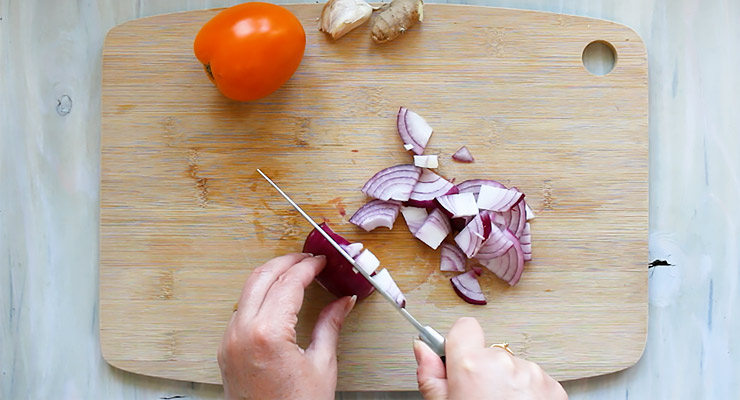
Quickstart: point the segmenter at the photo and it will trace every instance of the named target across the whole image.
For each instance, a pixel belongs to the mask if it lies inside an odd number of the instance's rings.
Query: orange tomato
[[[257,2],[250,2],[227,8],[215,16],[202,27],[195,38],[194,51],[197,58],[204,66],[207,74],[222,94],[231,99],[239,101],[246,101],[258,99],[270,94],[279,88],[291,77],[298,67],[304,54],[306,39],[304,30],[299,20],[286,8],[273,4]]]

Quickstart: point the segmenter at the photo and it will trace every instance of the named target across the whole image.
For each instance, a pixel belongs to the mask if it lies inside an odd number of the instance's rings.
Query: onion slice
[[[505,186],[497,181],[488,179],[473,179],[464,181],[456,185],[459,193],[473,193],[477,201],[481,186],[485,185],[494,187],[505,188]]]
[[[524,207],[525,205],[525,214],[526,218],[524,218],[528,221],[535,218],[535,215],[533,211],[525,201]]]
[[[511,189],[505,189],[487,185],[481,185],[477,201],[477,206],[481,209],[503,212],[510,210],[510,209],[524,198],[524,194],[518,191]]]
[[[437,249],[441,243],[451,231],[451,226],[449,220],[440,209],[436,209],[430,213],[422,225],[417,230],[414,234],[415,237],[423,242],[433,249]]]
[[[362,275],[355,273],[354,266],[341,255],[324,237],[321,233],[314,229],[308,235],[303,247],[303,252],[326,256],[326,265],[322,271],[316,276],[315,280],[328,291],[338,297],[357,295],[358,299],[362,299],[373,293],[374,287]],[[319,225],[326,232],[341,246],[351,246],[351,243],[341,236],[333,232],[325,222]]]
[[[413,144],[405,143],[407,144],[403,144],[405,145],[403,146],[406,151],[412,150],[414,147],[414,145]]]
[[[472,193],[459,193],[461,194],[456,194],[440,196],[436,199],[440,206],[449,212],[451,218],[465,217],[467,216],[471,217],[478,214],[478,209],[475,197]]]
[[[522,248],[524,260],[527,261],[532,261],[532,255],[530,223],[527,222],[524,228],[520,238],[520,243]]]
[[[438,163],[438,155],[414,155],[414,165],[425,168],[438,168],[439,164]]]
[[[403,143],[413,145],[412,150],[415,154],[419,155],[423,154],[425,148],[432,134],[433,130],[429,124],[420,116],[416,113],[404,107],[400,107],[397,117],[397,125],[398,131]]]
[[[348,254],[349,255],[354,258],[360,254],[363,248],[363,244],[359,242],[355,243],[353,243],[346,245],[340,245]]]
[[[405,296],[403,294],[400,289],[392,278],[389,272],[384,268],[374,275],[372,277],[375,281],[378,286],[384,289],[394,300],[401,308],[405,308],[406,302]]]
[[[462,146],[452,155],[452,159],[456,161],[466,163],[470,163],[474,162],[474,158],[469,150],[466,146]]]
[[[401,212],[405,220],[409,230],[413,235],[424,222],[428,215],[426,209],[422,208],[413,207],[409,207],[401,206]]]
[[[484,296],[477,278],[476,272],[472,270],[456,276],[450,279],[453,288],[457,295],[470,304],[479,305],[485,305],[487,302]]]
[[[524,256],[522,248],[518,239],[510,230],[506,229],[502,231],[507,238],[514,244],[504,255],[481,263],[490,270],[498,277],[513,286],[517,284],[522,274],[524,267]]]
[[[457,193],[457,188],[450,182],[428,169],[424,169],[417,181],[408,199],[407,205],[428,208],[433,207],[435,198],[445,195]]]
[[[349,220],[349,222],[369,232],[378,227],[385,227],[391,230],[398,215],[400,207],[400,203],[392,201],[385,201],[376,199],[367,203],[355,212]]]
[[[492,230],[490,217],[488,213],[482,213],[477,215],[476,215],[454,239],[461,250],[465,253],[468,258],[472,258],[476,256],[482,245],[486,241]]]
[[[479,260],[490,260],[501,256],[507,253],[514,245],[514,244],[504,232],[498,227],[494,226],[490,235],[486,241],[482,244],[480,249],[476,255],[475,258]]]
[[[449,243],[441,243],[440,270],[443,271],[450,271],[463,272],[465,271],[466,259],[465,254],[456,245]]]
[[[362,189],[363,193],[369,196],[377,199],[386,201],[390,200],[407,201],[421,175],[421,169],[411,164],[402,164],[386,168],[378,172],[366,182]]]
[[[508,211],[500,213],[493,213],[493,222],[502,228],[506,228],[513,232],[518,237],[520,237],[526,223],[526,212],[522,201]]]
[[[380,262],[375,255],[366,249],[359,254],[354,259],[357,265],[365,271],[368,275],[372,275],[380,265]]]

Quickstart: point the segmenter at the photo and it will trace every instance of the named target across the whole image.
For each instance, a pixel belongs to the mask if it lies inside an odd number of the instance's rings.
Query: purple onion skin
[[[451,284],[456,294],[462,299],[468,303],[475,305],[484,305],[488,304],[486,300],[480,300],[471,298],[462,293],[451,279],[450,280]]]
[[[355,273],[352,266],[319,232],[314,229],[309,233],[304,244],[303,252],[327,256],[326,265],[322,272],[314,279],[329,292],[338,297],[357,295],[358,300],[367,297],[374,291],[374,287],[359,273]],[[325,222],[319,225],[326,232],[340,245],[348,245],[351,243],[333,231]]]

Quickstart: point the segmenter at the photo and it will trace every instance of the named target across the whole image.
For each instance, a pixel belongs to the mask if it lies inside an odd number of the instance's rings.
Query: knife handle
[[[445,356],[445,344],[446,340],[444,336],[430,326],[424,326],[422,331],[420,331],[419,339],[425,343],[442,359],[443,363],[446,361]]]

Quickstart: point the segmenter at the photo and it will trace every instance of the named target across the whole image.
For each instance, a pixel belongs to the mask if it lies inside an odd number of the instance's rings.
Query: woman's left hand
[[[295,327],[302,304],[305,289],[326,264],[325,257],[297,253],[278,257],[255,269],[246,281],[236,310],[232,316],[219,349],[218,360],[227,399],[258,399],[262,400],[293,399],[334,399],[337,376],[336,352],[339,334],[343,321],[355,304],[356,297],[343,297],[327,305],[322,311],[314,328],[310,345],[305,350],[297,345]]]

